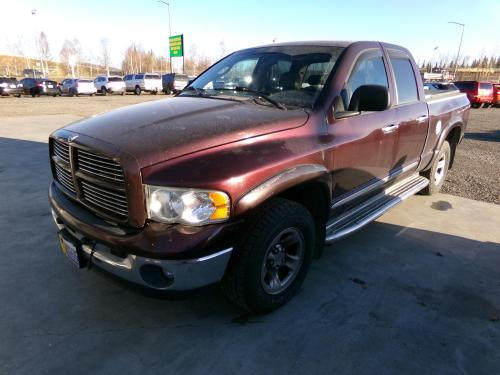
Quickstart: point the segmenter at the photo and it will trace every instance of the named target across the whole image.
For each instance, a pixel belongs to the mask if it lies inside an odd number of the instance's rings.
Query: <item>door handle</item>
[[[399,126],[398,124],[390,124],[392,125],[388,125],[382,128],[382,130],[384,134],[388,134],[393,132],[397,130]]]
[[[423,115],[416,118],[417,123],[421,123],[426,121],[428,118],[428,116],[427,115]]]

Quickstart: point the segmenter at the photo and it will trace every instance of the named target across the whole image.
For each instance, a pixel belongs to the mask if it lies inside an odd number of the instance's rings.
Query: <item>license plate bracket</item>
[[[64,255],[66,255],[70,262],[78,268],[82,268],[85,267],[86,260],[83,256],[82,246],[81,242],[77,240],[72,238],[68,235],[63,232],[60,232],[59,235],[60,248]]]

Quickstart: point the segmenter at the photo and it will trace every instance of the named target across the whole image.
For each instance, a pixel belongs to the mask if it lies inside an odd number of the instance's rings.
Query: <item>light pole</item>
[[[39,57],[40,63],[40,67],[42,71],[42,75],[45,76],[45,69],[43,64],[41,48],[38,38],[37,30],[36,29],[36,25],[37,23],[35,21],[35,43]],[[37,10],[32,8],[31,13],[34,17],[37,14]],[[35,72],[33,72],[34,77],[36,76]]]
[[[157,0],[157,2],[165,4],[167,7],[168,12],[168,16],[169,22],[168,21],[169,27],[169,37],[173,36],[172,35],[171,30],[171,22],[170,9],[170,5],[168,2],[161,0]],[[172,67],[172,60],[170,54],[170,47],[169,50],[169,56],[170,70],[171,74],[173,72]],[[170,44],[170,40],[169,38],[169,42]]]
[[[447,23],[454,24],[461,26],[462,28],[461,36],[456,59],[455,64],[454,75],[454,79],[456,79],[456,74],[458,65],[458,61],[460,54],[463,36],[464,32],[465,24],[453,21],[450,21]]]
[[[433,69],[432,64],[434,57],[435,54],[437,49],[439,48],[439,46],[435,46],[437,47],[434,47],[431,57],[430,62],[430,69],[429,73],[432,73]]]

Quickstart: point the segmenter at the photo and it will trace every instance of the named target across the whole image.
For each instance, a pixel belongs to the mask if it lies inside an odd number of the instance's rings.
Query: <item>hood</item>
[[[68,126],[65,129],[103,141],[114,146],[113,148],[131,155],[137,160],[141,168],[194,152],[220,145],[265,134],[301,126],[308,120],[308,114],[301,110],[282,110],[261,105],[216,99],[189,97],[177,97],[169,99],[159,100],[126,107],[86,119]]]

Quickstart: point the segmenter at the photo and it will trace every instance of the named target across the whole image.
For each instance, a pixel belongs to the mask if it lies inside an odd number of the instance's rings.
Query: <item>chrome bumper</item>
[[[85,257],[94,265],[108,272],[133,283],[157,290],[185,291],[198,288],[218,282],[222,279],[233,249],[228,248],[207,256],[193,259],[179,260],[164,260],[142,257],[130,254],[123,258],[112,254],[110,248],[98,243],[93,245],[83,244],[82,249]],[[53,210],[52,213],[55,222],[59,230],[65,230],[78,240],[82,241],[82,236],[59,222]]]

